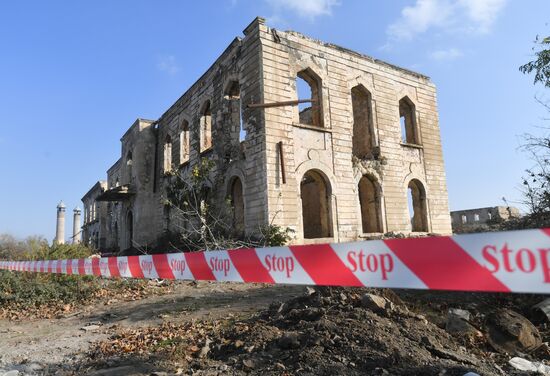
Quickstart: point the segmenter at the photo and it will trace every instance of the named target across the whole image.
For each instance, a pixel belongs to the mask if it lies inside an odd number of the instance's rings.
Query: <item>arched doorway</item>
[[[362,229],[363,233],[376,233],[383,232],[382,228],[381,207],[379,188],[374,179],[374,178],[368,175],[364,175],[360,180],[358,185],[359,197],[361,211]]]
[[[327,178],[318,171],[314,170],[310,170],[303,175],[300,187],[302,206],[303,227],[304,237],[308,239],[317,238],[326,238],[332,236],[331,205],[330,202],[331,188]]]
[[[125,248],[131,248],[133,245],[133,215],[132,211],[128,211],[127,218],[127,224],[126,222],[127,230],[127,247]]]
[[[241,180],[236,176],[232,181],[230,187],[230,197],[231,205],[233,213],[233,227],[236,235],[240,237],[244,236],[245,224],[244,200],[243,195],[243,188]]]
[[[409,215],[411,219],[411,230],[414,232],[428,232],[427,208],[426,199],[426,192],[421,182],[416,179],[414,179],[409,182],[408,189],[408,197]]]

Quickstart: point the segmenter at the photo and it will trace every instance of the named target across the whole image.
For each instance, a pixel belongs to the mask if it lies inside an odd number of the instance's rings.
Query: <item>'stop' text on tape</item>
[[[105,277],[156,278],[271,283],[404,288],[479,291],[550,293],[550,229],[460,235],[449,237],[436,237],[363,241],[346,243],[184,253],[64,260],[30,261],[0,261],[0,269],[74,275],[93,275]]]

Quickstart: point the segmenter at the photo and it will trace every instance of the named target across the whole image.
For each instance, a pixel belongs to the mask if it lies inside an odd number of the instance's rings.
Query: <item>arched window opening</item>
[[[352,138],[353,150],[353,155],[360,159],[370,156],[372,156],[373,148],[375,144],[373,121],[372,100],[371,94],[363,86],[359,85],[354,87],[351,91],[353,115],[353,134]]]
[[[112,232],[112,219],[113,215],[112,204],[113,203],[109,202],[107,204],[107,220],[108,228],[109,232]]]
[[[201,113],[200,122],[200,152],[207,150],[212,147],[212,124],[211,105],[209,99],[203,106]]]
[[[326,238],[332,236],[331,214],[331,206],[330,202],[331,189],[327,179],[316,170],[311,170],[306,173],[302,179],[300,187],[302,203],[302,210],[304,238],[312,239],[313,238]]]
[[[172,142],[171,138],[168,134],[165,139],[164,148],[164,162],[163,169],[165,173],[171,171],[172,169]]]
[[[297,73],[296,83],[297,97],[300,100],[310,100],[310,103],[302,103],[298,105],[299,119],[299,123],[302,124],[323,127],[322,114],[322,94],[321,96],[322,88],[321,80],[310,68]]]
[[[119,222],[115,221],[114,226],[114,242],[113,247],[116,249],[118,249],[119,242],[118,223]]]
[[[127,184],[132,183],[133,177],[133,160],[132,151],[130,151],[127,153],[126,160],[126,166],[127,180]]]
[[[467,222],[467,217],[466,215],[462,215],[461,218],[461,220],[462,224],[466,224]]]
[[[189,159],[190,150],[189,127],[189,123],[185,120],[184,119],[181,126],[180,137],[180,164],[182,164],[188,161]]]
[[[399,107],[400,125],[402,141],[405,143],[418,144],[418,138],[416,132],[416,124],[415,107],[412,101],[407,97],[403,97],[399,102]]]
[[[425,189],[420,181],[413,179],[408,186],[408,198],[409,214],[411,221],[411,228],[413,232],[428,232],[427,210]]]
[[[379,233],[383,232],[382,228],[381,207],[379,188],[372,177],[365,175],[360,179],[358,187],[361,212],[362,228],[363,233]]]
[[[225,92],[224,98],[228,101],[229,119],[231,135],[235,135],[235,138],[238,138],[239,142],[246,139],[246,131],[244,128],[242,117],[242,107],[240,95],[240,86],[238,81],[231,81],[228,85]]]
[[[133,245],[134,234],[133,233],[133,215],[132,211],[129,211],[127,215],[127,221],[126,225],[127,229],[127,248],[131,248]]]
[[[241,180],[236,176],[232,181],[230,187],[230,198],[233,217],[233,227],[236,235],[240,237],[244,236],[245,228],[245,214],[244,207],[243,188]]]
[[[169,232],[170,231],[171,223],[171,209],[169,205],[164,205],[163,210],[165,226],[165,232]]]

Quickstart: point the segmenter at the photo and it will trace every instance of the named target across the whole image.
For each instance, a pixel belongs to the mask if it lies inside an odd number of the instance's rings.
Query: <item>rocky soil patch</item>
[[[390,290],[324,288],[308,289],[305,295],[287,301],[275,302],[268,308],[247,319],[231,315],[217,320],[200,320],[183,323],[165,323],[160,326],[118,331],[112,338],[94,344],[83,367],[99,368],[119,366],[130,359],[135,364],[141,364],[173,374],[206,375],[427,375],[464,375],[470,372],[481,375],[522,375],[527,373],[513,368],[508,362],[514,354],[544,362],[550,361],[547,345],[542,342],[549,340],[547,323],[541,323],[536,327],[525,322],[521,314],[508,308],[504,309],[490,304],[491,299],[504,299],[490,294],[478,294],[488,301],[487,305],[476,303],[476,294],[457,295],[431,292],[436,298],[426,299],[426,293],[404,292],[395,293]],[[523,297],[520,301],[528,303],[541,297]],[[463,307],[449,310],[450,301],[456,305],[462,303]],[[472,313],[464,308],[478,308]]]

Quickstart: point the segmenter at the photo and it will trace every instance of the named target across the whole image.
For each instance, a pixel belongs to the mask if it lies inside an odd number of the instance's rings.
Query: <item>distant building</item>
[[[520,213],[518,208],[507,206],[498,206],[494,207],[489,207],[465,210],[453,211],[450,213],[451,217],[453,232],[474,228],[487,226],[490,221],[505,221],[514,218],[520,218]]]
[[[82,230],[82,239],[83,243],[96,249],[104,249],[107,235],[106,222],[107,211],[106,208],[106,203],[95,200],[107,189],[107,181],[98,181],[84,196],[82,199],[84,206],[84,216]]]

